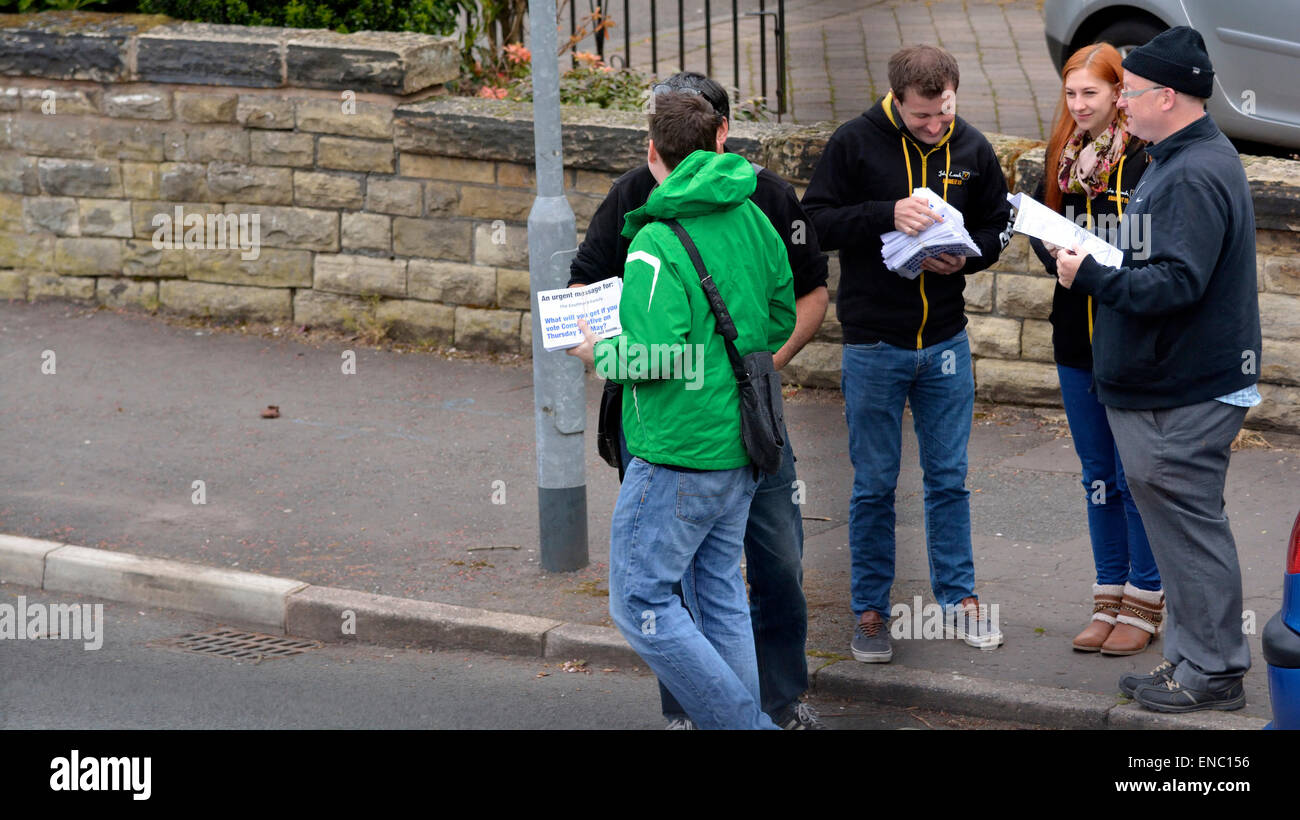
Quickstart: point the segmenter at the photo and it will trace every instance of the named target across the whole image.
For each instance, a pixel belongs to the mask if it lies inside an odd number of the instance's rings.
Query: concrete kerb
[[[303,582],[252,573],[213,568],[190,563],[62,544],[45,555],[42,589],[101,597],[106,599],[202,613],[220,619],[260,626],[284,633],[285,596],[307,586]]]
[[[109,551],[20,536],[0,535],[0,581],[133,603],[196,612],[227,621],[260,626],[285,634],[331,642],[358,642],[383,646],[473,650],[550,659],[583,659],[595,665],[631,667],[645,665],[615,629],[314,585],[295,580]],[[812,674],[811,687],[816,693],[1059,728],[1192,729],[1260,729],[1266,721],[1225,713],[1155,714],[1128,702],[1093,693],[939,673],[893,665],[867,665],[846,661],[826,664]],[[809,657],[810,669],[823,659]]]
[[[950,673],[945,674],[890,664],[864,664],[846,661],[833,664],[816,671],[815,690],[822,694],[857,697],[881,703],[938,710],[979,717],[1049,726],[1055,728],[1106,729],[1108,711],[1116,701],[1097,694],[1038,686],[1016,682],[1001,682]]]
[[[1267,721],[1223,712],[1203,712],[1184,714],[1162,714],[1149,711],[1116,694],[1114,698],[1090,692],[965,676],[955,673],[939,673],[896,665],[865,664],[849,661],[827,665],[814,674],[813,688],[820,694],[849,697],[902,706],[912,706],[998,720],[1035,724],[1058,729],[1262,729]]]
[[[0,534],[0,580],[39,588],[43,588],[46,555],[64,545],[59,542]]]
[[[449,648],[476,649],[499,653],[544,657],[547,632],[563,626],[561,622],[537,617],[379,595],[337,588],[309,586],[286,597],[285,621],[287,634],[334,642],[350,641],[388,646],[440,649]]]

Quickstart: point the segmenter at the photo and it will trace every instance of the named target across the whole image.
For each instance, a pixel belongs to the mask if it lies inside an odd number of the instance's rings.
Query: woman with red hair
[[[1066,289],[1056,284],[1051,315],[1054,354],[1068,423],[1082,468],[1090,536],[1096,569],[1093,615],[1089,625],[1072,641],[1075,650],[1127,656],[1144,650],[1161,625],[1164,601],[1160,577],[1138,510],[1130,494],[1104,409],[1092,388],[1092,333],[1096,307],[1091,296]],[[1149,161],[1141,141],[1127,133],[1125,113],[1116,107],[1122,82],[1121,56],[1115,48],[1104,42],[1075,51],[1062,70],[1063,89],[1045,156],[1045,173],[1034,198],[1121,248],[1119,225],[1123,212]],[[1033,239],[1030,243],[1050,275],[1056,276],[1055,248]]]

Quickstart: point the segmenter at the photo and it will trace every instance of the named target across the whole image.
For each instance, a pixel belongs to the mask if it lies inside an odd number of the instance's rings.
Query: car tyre
[[[1093,43],[1107,42],[1115,46],[1122,56],[1126,56],[1133,49],[1148,42],[1167,28],[1146,19],[1129,18],[1111,23],[1101,30],[1094,39]]]

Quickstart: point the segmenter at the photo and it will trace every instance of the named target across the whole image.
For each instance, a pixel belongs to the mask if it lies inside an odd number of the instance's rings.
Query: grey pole
[[[569,263],[576,253],[577,241],[574,214],[564,194],[555,0],[530,0],[529,7],[532,53],[537,194],[528,219],[528,241],[532,304],[532,337],[541,565],[545,571],[571,571],[586,567],[588,560],[584,441],[586,415],[584,367],[579,360],[560,351],[545,352],[536,295],[539,290],[562,288],[567,284]]]

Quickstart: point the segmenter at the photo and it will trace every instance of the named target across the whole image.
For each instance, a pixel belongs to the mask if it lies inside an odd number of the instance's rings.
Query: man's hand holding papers
[[[953,273],[965,266],[965,256],[979,255],[979,250],[964,227],[964,219],[961,213],[927,188],[915,188],[912,197],[898,202],[895,209],[895,224],[903,229],[882,234],[882,257],[887,268],[906,278],[916,278],[923,270],[943,274]],[[922,200],[929,207],[921,207]]]

